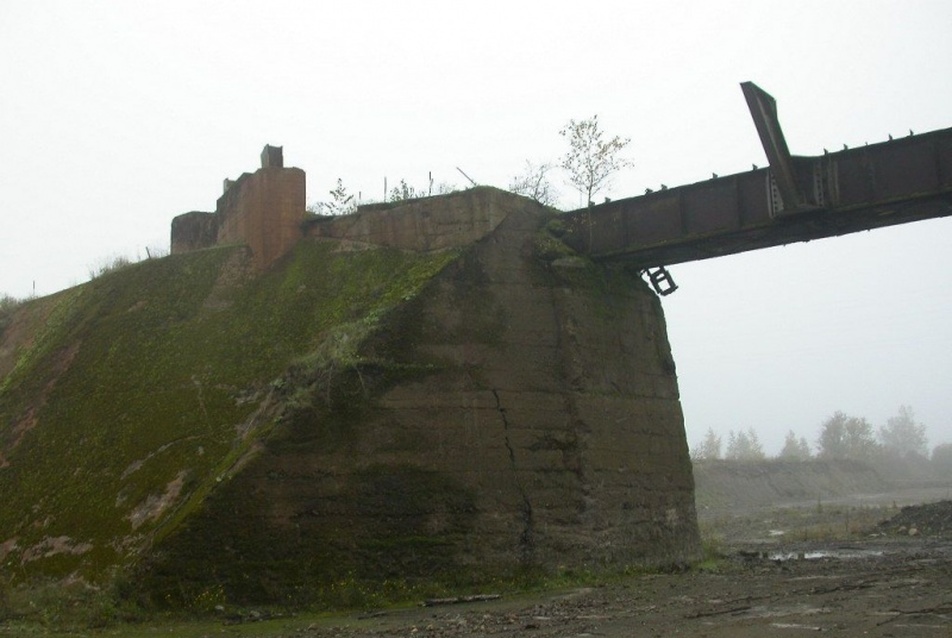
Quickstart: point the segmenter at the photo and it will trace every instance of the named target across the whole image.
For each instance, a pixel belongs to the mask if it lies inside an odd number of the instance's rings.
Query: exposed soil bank
[[[890,490],[890,486],[870,465],[854,461],[791,461],[770,460],[754,462],[722,461],[694,462],[694,471],[698,512],[719,512],[726,509],[736,512],[738,508],[745,509],[794,503],[828,501],[849,495],[882,493]]]

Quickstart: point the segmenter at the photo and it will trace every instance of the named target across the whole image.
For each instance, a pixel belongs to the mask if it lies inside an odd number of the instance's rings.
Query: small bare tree
[[[633,161],[619,156],[630,142],[630,138],[622,138],[618,136],[607,138],[598,124],[598,115],[589,119],[577,121],[572,119],[559,133],[569,141],[569,149],[561,160],[561,167],[568,172],[570,183],[581,192],[585,194],[589,206],[593,205],[593,196],[609,185],[611,177],[620,170],[633,166]]]
[[[558,195],[548,178],[548,173],[552,168],[551,164],[545,163],[537,165],[526,159],[524,172],[511,180],[509,187],[510,192],[528,197],[546,206],[552,206],[556,203]]]

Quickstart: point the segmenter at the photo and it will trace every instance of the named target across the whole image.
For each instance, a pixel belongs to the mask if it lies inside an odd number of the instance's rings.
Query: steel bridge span
[[[750,82],[741,84],[769,161],[769,167],[658,191],[573,211],[565,215],[566,233],[563,238],[572,248],[597,260],[620,260],[648,271],[659,293],[672,292],[674,287],[663,266],[728,255],[773,246],[845,234],[909,222],[952,215],[952,128],[888,140],[884,142],[810,157],[790,156],[779,124],[774,99]]]

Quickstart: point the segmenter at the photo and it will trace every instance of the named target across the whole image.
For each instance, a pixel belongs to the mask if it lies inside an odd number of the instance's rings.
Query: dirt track
[[[716,637],[795,636],[825,631],[844,636],[952,636],[952,502],[945,500],[934,504],[897,509],[890,495],[888,506],[822,505],[747,510],[743,515],[701,521],[707,538],[721,537],[720,559],[681,573],[632,576],[595,587],[500,598],[496,600],[334,616],[303,615],[256,622],[264,617],[250,610],[226,612],[227,618],[196,624],[107,628],[105,635],[176,635],[194,637],[216,635],[263,638],[536,636],[542,638],[660,636]],[[6,631],[0,622],[0,635],[23,635]]]
[[[425,608],[335,620],[300,627],[291,635],[309,638],[371,636],[489,636],[496,635],[552,637],[599,636],[758,636],[834,632],[844,636],[952,636],[952,503],[948,502],[904,509],[839,506],[758,510],[706,524],[709,534],[727,534],[734,541],[721,547],[724,558],[709,568],[680,573],[634,577],[598,587],[514,599]],[[790,540],[815,536],[853,536],[849,541]]]
[[[800,545],[790,560],[774,560],[737,554],[716,571],[644,576],[593,589],[582,589],[543,597],[412,610],[353,620],[329,626],[301,628],[294,635],[316,638],[327,636],[456,636],[517,635],[548,637],[591,636],[738,636],[795,635],[826,630],[848,636],[952,636],[952,543],[918,538],[831,545]],[[795,558],[798,551],[840,552],[841,558]]]

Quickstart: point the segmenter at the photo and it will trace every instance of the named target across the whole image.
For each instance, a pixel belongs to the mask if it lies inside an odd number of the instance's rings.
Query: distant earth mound
[[[745,461],[714,460],[695,462],[694,469],[697,508],[703,512],[714,512],[822,501],[858,494],[871,494],[888,491],[891,487],[875,470],[871,465],[857,461],[839,460],[785,461],[781,460]]]
[[[952,500],[943,500],[932,503],[903,507],[900,512],[889,520],[880,524],[878,529],[886,533],[898,535],[918,535],[934,537],[952,538]]]

